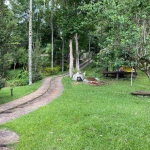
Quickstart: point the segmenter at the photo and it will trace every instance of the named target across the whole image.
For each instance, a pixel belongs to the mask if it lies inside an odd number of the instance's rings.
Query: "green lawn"
[[[1,89],[0,92],[0,104],[3,104],[11,101],[24,96],[31,93],[36,90],[41,86],[42,82],[43,81],[39,81],[35,83],[33,83],[30,87],[29,85],[25,86],[23,86],[13,87],[13,96],[11,96],[11,92],[10,87],[6,87]]]
[[[132,96],[130,93],[137,90],[150,90],[150,84],[147,78],[144,74],[140,73],[137,79],[133,79],[133,87],[130,86],[130,80],[122,80],[122,79],[118,81],[109,79],[105,80],[105,85],[99,86],[93,86],[82,83],[76,84],[72,81],[68,82],[69,79],[66,76],[63,80],[63,82],[65,89],[62,95],[48,105],[37,110],[31,113],[17,119],[9,123],[0,126],[2,128],[7,128],[17,132],[19,134],[20,138],[19,142],[16,146],[16,150],[150,150],[150,98],[146,97],[140,97]],[[88,71],[86,75],[91,75]]]

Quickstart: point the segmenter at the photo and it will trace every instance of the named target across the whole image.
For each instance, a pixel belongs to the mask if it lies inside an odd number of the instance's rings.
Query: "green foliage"
[[[42,56],[39,58],[40,64],[43,68],[44,67],[49,66],[50,62],[50,60],[49,56]]]
[[[42,48],[40,48],[41,57],[38,57],[39,63],[42,67],[44,67],[49,66],[50,62],[51,50],[51,44],[49,43],[47,44],[46,45],[46,46]]]
[[[12,85],[15,86],[24,86],[28,84],[28,79],[17,79],[13,81],[14,82],[10,84]]]
[[[13,17],[11,12],[6,5],[5,6],[4,0],[0,1],[0,76],[4,76],[6,72],[6,71],[10,66],[10,61],[11,55],[10,53],[12,45],[11,46],[12,34],[13,30],[15,26],[16,21],[15,20]]]
[[[28,72],[23,70],[19,70],[21,71],[17,71],[17,76],[15,73],[15,78],[12,80],[8,80],[8,85],[13,86],[11,85],[16,86],[24,86],[28,84]]]
[[[51,34],[50,24],[53,19],[54,31],[54,58],[56,64],[60,63],[61,57],[62,38],[65,42],[65,58],[68,57],[68,38],[73,38],[76,32],[79,36],[79,50],[83,49],[86,51],[88,48],[88,37],[91,36],[91,51],[97,52],[106,48],[109,50],[109,53],[103,53],[96,62],[104,68],[109,67],[115,69],[122,65],[129,65],[134,64],[135,67],[139,63],[141,67],[141,63],[140,60],[146,55],[150,55],[149,47],[150,39],[150,28],[149,30],[150,23],[149,18],[150,6],[149,8],[150,2],[146,0],[140,1],[125,0],[123,1],[106,0],[102,1],[94,0],[72,0],[70,1],[66,0],[58,1],[38,0],[33,3],[33,62],[35,78],[39,78],[39,68],[35,66],[44,67],[49,66],[50,62],[50,56],[39,58],[41,47],[46,47],[43,53],[50,54]],[[4,5],[4,1],[1,2],[0,9],[0,19],[0,53],[0,75],[5,75],[6,70],[10,67],[10,63],[14,63],[14,68],[16,63],[23,65],[23,68],[27,68],[28,27],[28,9],[29,3],[21,0],[18,4],[15,0],[10,0],[11,6],[11,11]]]
[[[16,79],[24,79],[28,77],[28,72],[23,70],[20,71],[19,70],[17,76],[16,74]]]
[[[53,75],[59,74],[57,73],[60,71],[60,67],[58,66],[53,68],[49,67],[45,67],[44,70],[44,75],[48,76]]]
[[[99,1],[95,3],[91,2],[90,4],[83,5],[80,9],[86,12],[86,17],[89,18],[94,19],[97,25],[97,33],[96,35],[101,38],[98,39],[100,39],[99,46],[102,52],[98,55],[99,59],[99,63],[103,65],[103,68],[107,67],[111,64],[113,68],[117,68],[122,65],[126,65],[130,66],[132,65],[137,66],[137,61],[144,55],[148,53],[150,55],[148,48],[149,42],[149,30],[148,25],[149,27],[150,22],[148,21],[149,15],[147,10],[149,9],[149,2],[145,1],[139,4],[139,5],[134,1],[121,1],[115,2],[117,1],[106,0],[108,1]],[[91,19],[87,19],[87,23],[89,20]],[[105,49],[107,49],[106,52],[105,51],[104,53]]]
[[[70,64],[66,63],[64,65],[64,71],[67,71],[69,69],[69,65]]]
[[[39,73],[35,73],[32,75],[33,83],[34,83],[38,81],[43,79],[43,75],[42,74],[38,72]]]
[[[5,80],[0,79],[0,91],[4,86],[5,88]]]
[[[69,2],[69,7],[67,4],[67,7],[64,5],[61,6],[61,9],[58,9],[57,14],[57,24],[59,25],[61,34],[61,37],[65,37],[66,39],[73,38],[76,33],[78,33],[78,35],[82,36],[86,35],[86,36],[88,35],[84,33],[87,31],[89,31],[86,33],[90,33],[88,32],[93,31],[95,26],[94,26],[93,22],[91,22],[89,21],[88,23],[83,20],[85,20],[85,16],[84,12],[79,9],[79,6],[83,4],[82,3],[80,0],[79,1],[75,1]],[[88,38],[87,36],[86,38]]]

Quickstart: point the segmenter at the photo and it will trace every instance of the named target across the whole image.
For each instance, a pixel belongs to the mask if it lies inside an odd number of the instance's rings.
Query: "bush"
[[[4,86],[5,88],[5,81],[1,79],[0,80],[0,88],[1,90]]]
[[[24,86],[28,84],[28,80],[26,79],[18,79],[13,81],[13,85],[18,86]]]
[[[53,68],[49,67],[45,67],[44,69],[44,73],[46,76],[58,74],[59,70],[60,72],[60,67],[58,66]]]
[[[12,80],[11,84],[15,86],[24,86],[28,84],[28,72],[23,70],[22,70],[18,71],[18,72],[14,80]]]
[[[69,65],[70,64],[66,63],[64,65],[64,71],[68,70],[69,69]]]
[[[33,82],[36,82],[42,79],[43,78],[42,74],[38,73],[39,74],[33,74],[33,78],[32,76],[33,79]]]
[[[15,78],[18,79],[24,79],[28,78],[28,72],[23,70],[21,70],[21,72],[20,70]]]
[[[21,72],[22,69],[14,69],[16,70],[11,69],[9,71],[8,69],[6,76],[6,80],[12,80],[16,78],[16,75],[20,74],[18,73]]]
[[[7,76],[7,86],[24,86],[28,84],[28,72],[23,70],[18,70],[20,71],[16,70],[17,71],[11,70],[9,73],[9,75],[12,74],[13,71],[13,78],[8,78]]]

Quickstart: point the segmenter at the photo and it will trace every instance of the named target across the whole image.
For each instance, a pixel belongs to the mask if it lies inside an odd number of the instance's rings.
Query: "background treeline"
[[[108,69],[116,70],[121,66],[128,66],[141,69],[146,73],[148,77],[150,76],[149,69],[149,61],[150,63],[149,55],[150,41],[149,37],[150,29],[150,4],[149,0],[126,0],[122,1],[110,0],[33,0],[33,16],[32,20],[33,40],[32,49],[33,47],[32,56],[33,60],[32,64],[33,80],[34,82],[42,78],[43,73],[47,75],[54,74],[59,71],[64,71],[73,68],[70,64],[71,49],[72,47],[73,58],[73,62],[75,65],[76,70],[80,70],[79,65],[79,59],[82,54],[87,52],[90,53],[92,52],[95,56],[94,61],[97,66],[103,70]],[[0,72],[1,78],[7,78],[7,72],[11,69],[22,68],[20,77],[26,74],[25,78],[28,84],[28,41],[29,19],[29,2],[22,0],[8,0],[10,1],[1,0],[0,5]]]

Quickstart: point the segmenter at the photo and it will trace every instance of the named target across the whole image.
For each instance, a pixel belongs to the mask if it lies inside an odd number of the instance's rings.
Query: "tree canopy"
[[[108,67],[114,70],[124,65],[138,67],[142,70],[149,76],[149,67],[150,57],[149,46],[150,40],[149,36],[150,30],[149,25],[150,27],[150,2],[147,0],[138,1],[130,0],[119,1],[113,0],[41,0],[33,0],[33,12],[32,25],[33,35],[32,39],[33,45],[33,50],[32,54],[35,61],[33,61],[33,74],[39,75],[38,70],[46,66],[49,67],[62,66],[63,68],[68,69],[70,52],[69,41],[72,40],[72,55],[73,59],[72,66],[76,60],[76,67],[78,71],[79,56],[84,52],[89,52],[89,48],[97,57],[97,63],[104,69]],[[0,66],[1,64],[0,73],[1,76],[5,75],[5,71],[13,65],[15,70],[17,64],[28,70],[27,60],[28,40],[29,10],[29,2],[21,0],[10,0],[9,6],[2,0],[0,3],[0,22],[1,20],[0,29]],[[40,57],[45,56],[47,57]]]

